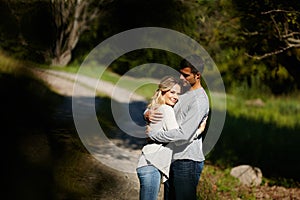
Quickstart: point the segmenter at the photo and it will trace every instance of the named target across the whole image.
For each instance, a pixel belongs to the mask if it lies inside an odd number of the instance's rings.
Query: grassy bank
[[[300,150],[297,145],[300,141],[300,109],[299,98],[297,95],[293,96],[283,96],[279,97],[271,96],[267,97],[261,94],[262,98],[250,99],[246,99],[242,97],[228,95],[227,104],[227,114],[224,128],[219,141],[210,156],[215,161],[225,166],[248,163],[262,167],[266,175],[280,176],[292,178],[300,180],[297,170],[300,168],[300,160],[298,156]],[[278,162],[282,164],[277,165]]]

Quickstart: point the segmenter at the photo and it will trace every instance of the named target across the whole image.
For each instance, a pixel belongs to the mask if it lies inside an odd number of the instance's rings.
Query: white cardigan
[[[137,168],[148,165],[152,165],[156,167],[162,174],[163,175],[162,182],[166,181],[169,176],[169,171],[172,160],[172,149],[171,145],[164,146],[161,144],[148,144],[144,146],[142,150],[142,154],[138,162]],[[165,131],[178,128],[179,127],[177,123],[174,111],[172,107],[164,104],[159,107],[158,110],[159,111],[163,113],[163,119],[155,124],[151,123],[150,122],[150,126],[151,130],[160,131],[158,130],[163,130]]]

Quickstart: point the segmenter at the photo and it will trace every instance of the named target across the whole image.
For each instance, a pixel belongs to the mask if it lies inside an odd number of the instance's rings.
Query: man
[[[204,155],[202,149],[202,138],[200,137],[195,138],[195,133],[201,122],[207,117],[209,110],[209,101],[206,93],[201,84],[201,73],[203,72],[204,64],[200,57],[194,55],[182,60],[180,64],[180,79],[183,81],[183,87],[190,86],[189,90],[180,96],[178,101],[174,108],[176,119],[179,125],[179,129],[174,129],[167,131],[163,131],[155,132],[150,130],[148,133],[149,138],[157,142],[168,143],[172,145],[173,153],[173,161],[170,170],[170,178],[165,184],[165,199],[188,200],[196,200],[196,190],[204,164]],[[145,116],[146,119],[154,120],[158,117],[146,111]],[[193,63],[198,66],[194,66],[190,63]]]

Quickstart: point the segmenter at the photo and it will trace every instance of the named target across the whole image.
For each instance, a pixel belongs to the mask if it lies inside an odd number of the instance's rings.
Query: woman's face
[[[181,90],[180,86],[177,84],[175,85],[168,91],[163,95],[164,101],[165,99],[165,104],[172,106],[176,105],[175,104],[178,100],[178,95],[180,94]]]

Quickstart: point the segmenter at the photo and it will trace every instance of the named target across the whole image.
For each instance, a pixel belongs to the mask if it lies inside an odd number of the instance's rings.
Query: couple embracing
[[[204,164],[205,158],[202,149],[202,139],[201,134],[204,130],[209,110],[209,99],[204,89],[201,84],[201,75],[205,64],[199,56],[193,55],[182,60],[180,64],[180,81],[173,77],[164,77],[161,81],[144,114],[145,119],[149,122],[147,130],[148,138],[148,144],[144,146],[137,167],[137,173],[140,183],[140,200],[157,200],[161,181],[164,183],[164,200],[196,200],[196,193],[197,187]],[[188,87],[187,91],[184,90]]]

